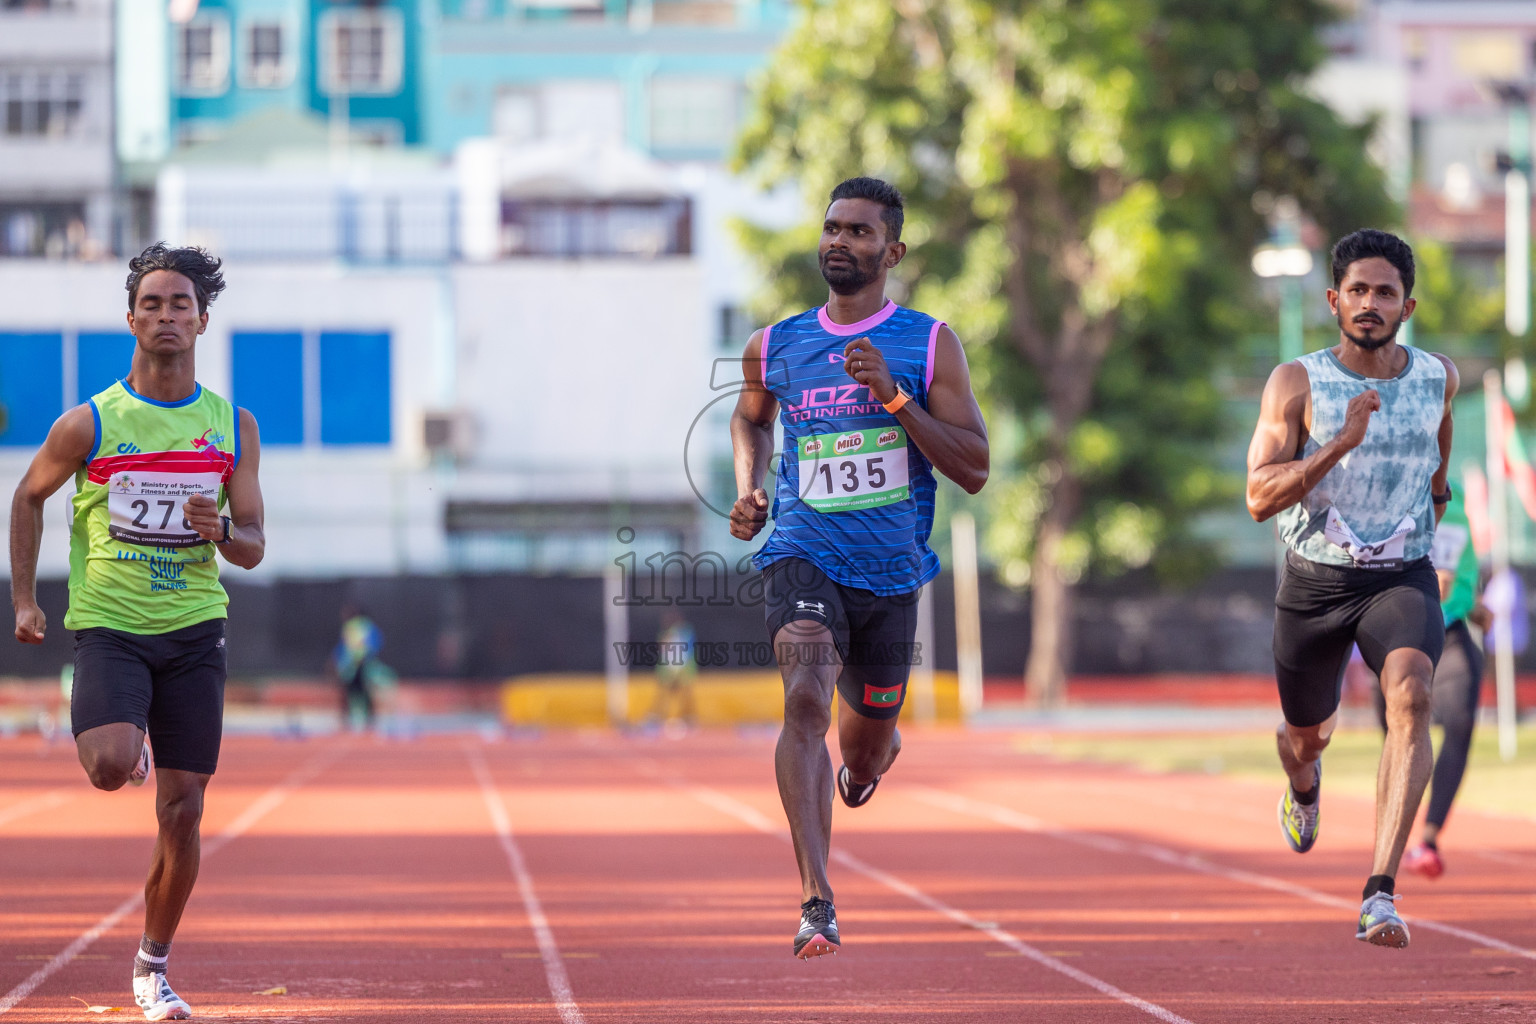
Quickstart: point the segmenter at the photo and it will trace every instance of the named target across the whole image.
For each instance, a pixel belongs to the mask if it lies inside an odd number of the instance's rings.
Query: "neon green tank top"
[[[1470,539],[1470,527],[1459,493],[1446,511],[1436,530],[1431,556],[1436,570],[1454,572],[1454,581],[1442,605],[1443,617],[1447,626],[1468,616],[1476,602],[1479,567],[1477,557]]]
[[[199,537],[185,522],[181,506],[192,494],[203,493],[225,506],[225,486],[240,457],[237,415],[232,404],[199,385],[188,399],[166,404],[138,395],[122,380],[90,399],[96,427],[96,444],[77,475],[70,543],[69,608],[63,624],[71,630],[104,627],[140,634],[160,634],[226,615],[228,597],[220,583],[215,545]]]

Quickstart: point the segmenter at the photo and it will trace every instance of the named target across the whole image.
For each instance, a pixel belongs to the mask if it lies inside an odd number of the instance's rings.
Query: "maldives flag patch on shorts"
[[[892,707],[897,706],[901,703],[904,684],[899,684],[895,687],[881,688],[866,683],[864,693],[864,704],[873,707]]]

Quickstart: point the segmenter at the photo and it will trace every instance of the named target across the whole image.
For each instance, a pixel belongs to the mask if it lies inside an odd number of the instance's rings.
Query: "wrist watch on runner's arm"
[[[228,543],[232,540],[231,529],[232,524],[230,517],[226,515],[220,515],[223,531],[222,538],[215,543],[222,544]]]
[[[905,393],[898,384],[896,387],[896,394],[890,402],[882,403],[884,410],[891,414],[895,414],[910,400],[910,396]]]
[[[1434,504],[1439,505],[1443,505],[1449,503],[1453,497],[1452,488],[1448,481],[1445,491],[1441,493],[1435,493],[1432,491],[1431,497]]]

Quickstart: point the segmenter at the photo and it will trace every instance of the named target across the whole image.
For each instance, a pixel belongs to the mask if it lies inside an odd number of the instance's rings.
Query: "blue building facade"
[[[432,12],[428,0],[382,0],[366,3],[301,0],[203,0],[189,22],[172,26],[171,104],[177,142],[185,143],[218,136],[228,124],[267,110],[309,111],[323,118],[345,117],[351,131],[385,144],[417,145],[423,140],[423,99],[429,55],[425,41]]]
[[[175,141],[180,145],[219,136],[229,124],[259,112],[280,109],[348,120],[349,130],[384,145],[426,146],[446,156],[465,138],[496,136],[518,143],[578,132],[599,135],[662,159],[721,159],[739,122],[749,76],[764,63],[791,20],[791,0],[318,0],[204,0],[188,23],[170,27],[173,65],[170,91]]]
[[[445,154],[464,138],[493,135],[516,143],[577,133],[601,136],[664,160],[719,160],[725,155],[738,125],[750,75],[764,64],[791,21],[791,4],[785,0],[562,0],[559,4],[513,0],[441,0],[440,17],[432,35],[434,80],[429,90],[426,144]]]

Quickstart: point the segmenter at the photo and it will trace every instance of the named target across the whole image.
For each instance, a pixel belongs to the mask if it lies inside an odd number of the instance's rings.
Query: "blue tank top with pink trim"
[[[787,319],[762,332],[762,380],[780,404],[782,440],[772,512],[774,530],[752,561],[759,569],[786,557],[806,558],[837,583],[887,596],[914,591],[939,573],[939,560],[928,544],[933,522],[936,483],[931,464],[871,392],[844,371],[843,352],[848,342],[866,336],[882,354],[898,386],[926,410],[939,320],[888,301],[882,311],[856,324],[833,324],[822,307]]]

